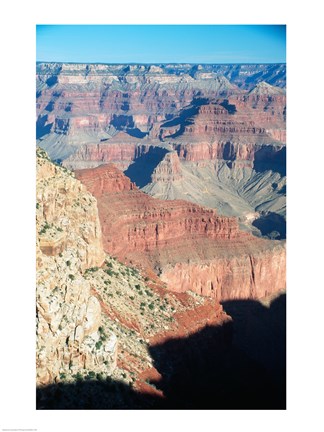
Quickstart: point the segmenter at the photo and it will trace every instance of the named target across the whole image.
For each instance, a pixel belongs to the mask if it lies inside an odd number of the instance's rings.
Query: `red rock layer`
[[[113,165],[102,165],[94,169],[76,171],[77,178],[86,185],[89,191],[101,201],[98,206],[103,228],[104,243],[108,252],[123,258],[132,253],[145,253],[152,252],[161,247],[177,246],[179,240],[188,236],[193,241],[200,237],[215,239],[230,239],[239,237],[245,234],[239,232],[236,218],[217,217],[216,210],[203,208],[199,206],[182,200],[166,201],[155,199],[138,190],[136,186]]]
[[[233,298],[260,297],[285,287],[285,249],[277,243],[255,238],[239,230],[236,218],[219,217],[215,210],[205,208],[182,200],[166,201],[155,199],[139,191],[134,184],[112,165],[104,165],[94,169],[76,171],[76,176],[97,199],[103,234],[104,247],[107,252],[121,259],[131,261],[138,265],[154,267],[172,290],[182,292],[190,289],[203,294],[212,296],[218,299]]]

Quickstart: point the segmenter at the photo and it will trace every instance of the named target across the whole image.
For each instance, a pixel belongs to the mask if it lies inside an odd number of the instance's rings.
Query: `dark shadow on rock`
[[[286,238],[286,221],[284,217],[278,214],[273,212],[269,212],[269,213],[262,215],[257,219],[253,221],[252,225],[259,229],[262,235],[267,237],[271,239],[281,240]]]
[[[49,134],[53,125],[53,123],[49,123],[47,124],[48,117],[47,114],[46,115],[40,116],[38,118],[36,124],[36,139],[39,139],[48,134]]]
[[[56,84],[58,83],[58,76],[56,75],[52,75],[54,76],[50,76],[46,81],[46,83],[48,87],[52,87]]]
[[[122,131],[126,129],[127,128],[133,128],[135,127],[133,117],[132,115],[118,115],[114,114],[111,123],[111,125],[115,127],[116,129],[117,130]]]
[[[267,308],[257,301],[249,300],[228,301],[223,303],[224,310],[233,318],[233,322],[220,327],[206,327],[199,332],[187,338],[170,340],[162,344],[150,348],[150,352],[154,360],[154,365],[162,376],[162,380],[154,383],[158,389],[162,390],[166,398],[166,403],[168,407],[179,409],[286,409],[286,345],[285,296],[281,296]]]
[[[93,380],[80,380],[70,384],[66,383],[59,383],[37,388],[36,395],[36,408],[40,410],[44,409],[49,410],[58,410],[62,409],[66,410],[73,409],[77,410],[112,409],[149,409],[162,407],[163,399],[161,398],[146,394],[142,394],[133,390],[131,386],[118,381],[108,379],[103,381]]]
[[[267,400],[268,408],[285,409],[286,405],[286,295],[282,294],[273,301],[268,308],[264,306],[259,302],[250,300],[237,300],[227,301],[222,303],[225,312],[233,318],[233,348],[238,349],[264,369],[265,376],[270,380],[269,387],[265,386],[259,394],[260,398]]]
[[[275,146],[271,145],[261,146],[261,148],[255,152],[254,159],[254,167],[255,171],[259,172],[263,172],[269,170],[276,172],[283,176],[286,176],[286,147],[279,148],[279,149]]]
[[[143,132],[138,128],[131,128],[133,129],[127,128],[126,131],[127,134],[133,137],[141,139],[148,135],[148,132]]]
[[[223,308],[234,320],[222,326],[207,326],[198,332],[185,338],[170,339],[162,343],[148,347],[155,367],[162,377],[160,381],[151,381],[150,384],[163,392],[164,398],[155,395],[140,393],[126,384],[116,381],[78,381],[73,384],[55,384],[37,389],[37,409],[222,409],[286,409],[286,297],[282,294],[267,307],[263,306],[260,302],[251,300],[233,300],[223,302]]]
[[[219,104],[226,109],[230,115],[234,115],[237,111],[236,106],[233,104],[229,104],[229,103],[228,99],[225,99],[224,101]]]
[[[148,152],[135,159],[133,163],[124,171],[124,174],[131,179],[132,182],[135,182],[138,187],[143,187],[147,184],[151,182],[151,176],[153,172],[157,165],[161,162],[168,150],[160,147],[155,147],[151,146]]]
[[[202,98],[194,98],[189,106],[183,108],[178,116],[162,124],[160,128],[166,128],[175,126],[179,126],[177,132],[168,136],[164,137],[164,139],[173,138],[173,139],[183,134],[185,127],[193,123],[192,117],[198,113],[199,107],[208,103],[210,99]]]

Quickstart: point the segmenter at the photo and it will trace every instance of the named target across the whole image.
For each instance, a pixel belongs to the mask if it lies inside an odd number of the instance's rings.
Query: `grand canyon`
[[[38,62],[36,66],[36,150],[37,183],[36,194],[37,266],[36,308],[37,312],[37,409],[284,409],[286,386],[285,316],[286,258],[286,64],[98,64]]]

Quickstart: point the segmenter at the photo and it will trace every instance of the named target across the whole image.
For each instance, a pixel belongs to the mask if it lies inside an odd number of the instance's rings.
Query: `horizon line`
[[[282,64],[286,65],[287,62],[104,62],[100,61],[94,62],[67,61],[56,61],[52,60],[48,61],[44,60],[36,60],[36,63],[50,63],[73,64],[89,64],[96,65],[94,64],[109,65],[168,65],[166,64],[179,65],[185,64],[194,65],[234,65],[232,64],[239,65],[258,65],[262,64],[266,65],[271,64]]]

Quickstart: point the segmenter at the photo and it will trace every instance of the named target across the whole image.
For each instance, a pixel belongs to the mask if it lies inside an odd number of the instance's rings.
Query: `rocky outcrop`
[[[101,344],[98,329],[101,322],[101,309],[98,299],[92,294],[90,282],[84,278],[85,270],[102,264],[104,260],[101,229],[99,221],[96,200],[74,176],[64,168],[52,164],[43,150],[37,149],[37,217],[36,221],[37,233],[37,282],[36,297],[37,331],[36,361],[37,369],[37,384],[42,385],[63,379],[67,373],[73,374],[82,370],[90,370],[110,374],[116,366],[117,341],[113,333],[108,333],[106,343]]]
[[[98,200],[99,214],[103,230],[104,246],[105,250],[121,259],[154,268],[168,284],[170,288],[180,292],[190,289],[201,294],[214,296],[218,299],[256,297],[285,288],[285,249],[280,243],[258,239],[239,230],[236,218],[220,217],[215,210],[209,209],[180,200],[168,201],[154,199],[142,193],[111,164],[90,170],[77,171],[76,176],[85,184]]]
[[[164,159],[157,166],[154,170],[151,177],[153,182],[161,182],[165,183],[177,181],[182,179],[182,175],[180,161],[178,156],[176,152],[170,152],[165,155]]]

